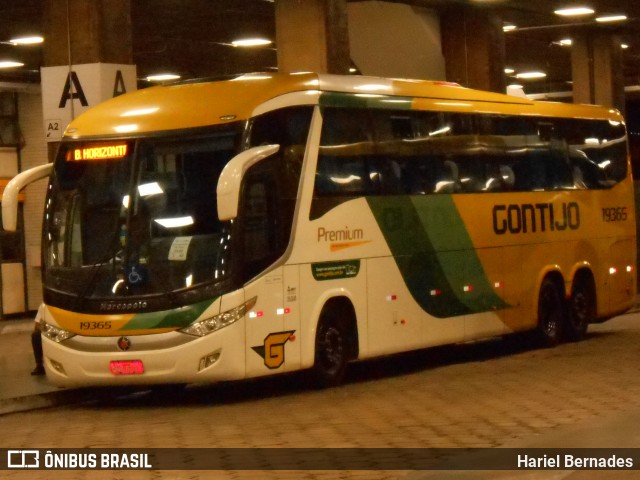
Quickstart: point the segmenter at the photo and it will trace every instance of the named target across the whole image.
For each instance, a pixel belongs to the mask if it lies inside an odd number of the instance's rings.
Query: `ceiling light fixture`
[[[231,45],[235,47],[253,47],[264,46],[272,44],[271,40],[260,38],[250,38],[246,39],[242,39],[231,41]]]
[[[507,68],[504,69],[504,73],[508,75],[511,75],[515,73],[515,69],[507,67]]]
[[[12,61],[0,61],[0,68],[11,68],[20,67],[24,66],[24,63]]]
[[[24,45],[32,45],[39,44],[44,42],[44,38],[40,36],[29,36],[27,37],[22,37],[11,39],[7,42],[15,46]]]
[[[516,75],[516,78],[521,79],[527,80],[544,78],[547,76],[546,73],[538,71],[533,71],[529,72],[523,72]]]
[[[613,22],[626,21],[628,17],[625,15],[608,15],[606,16],[597,17],[595,21],[602,23]]]
[[[516,25],[512,24],[504,24],[503,27],[503,32],[509,32],[513,31],[517,29]]]
[[[578,16],[591,15],[596,12],[588,7],[570,7],[572,8],[567,8],[555,10],[554,13],[561,16]]]
[[[561,46],[571,46],[573,42],[572,39],[568,38],[564,39],[563,39],[558,42]]]

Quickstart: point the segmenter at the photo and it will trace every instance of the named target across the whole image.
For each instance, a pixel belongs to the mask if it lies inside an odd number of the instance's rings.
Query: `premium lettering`
[[[347,227],[341,230],[328,230],[323,227],[319,227],[317,231],[317,242],[326,241],[334,242],[337,241],[345,241],[362,240],[364,237],[364,233],[363,229],[350,229]]]
[[[577,230],[580,226],[580,214],[579,205],[575,202],[564,203],[559,204],[547,203],[525,204],[494,205],[492,215],[494,232],[499,235],[508,233],[513,234],[553,231]]]

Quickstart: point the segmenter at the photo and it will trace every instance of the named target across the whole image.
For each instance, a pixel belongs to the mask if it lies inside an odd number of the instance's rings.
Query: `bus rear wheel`
[[[577,341],[583,338],[587,331],[589,324],[595,320],[596,310],[595,287],[591,278],[583,277],[575,281],[569,301],[567,322],[565,330],[565,337],[571,341]]]
[[[560,341],[562,337],[565,324],[565,304],[563,290],[558,281],[550,277],[546,277],[542,283],[539,294],[537,335],[542,345],[548,347],[556,346]]]
[[[315,358],[313,370],[317,385],[324,388],[334,386],[340,384],[344,378],[349,357],[349,347],[346,327],[340,319],[338,311],[334,309],[327,309],[322,315],[320,319],[316,335],[315,354]]]

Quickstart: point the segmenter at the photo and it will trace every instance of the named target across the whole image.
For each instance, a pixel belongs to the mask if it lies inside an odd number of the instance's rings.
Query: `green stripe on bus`
[[[198,318],[216,299],[212,299],[172,310],[158,312],[142,313],[135,316],[121,329],[122,331],[133,330],[140,330],[162,328],[173,328],[177,329],[186,327]]]
[[[413,97],[400,97],[396,96],[392,97],[359,95],[347,93],[323,92],[320,97],[319,101],[320,107],[329,107],[354,108],[369,109],[367,108],[382,109],[407,110],[412,109]]]
[[[437,196],[389,197],[369,197],[367,201],[385,238],[403,278],[415,301],[430,315],[441,318],[493,310],[506,307],[505,302],[496,294],[487,278],[464,224],[450,195]]]

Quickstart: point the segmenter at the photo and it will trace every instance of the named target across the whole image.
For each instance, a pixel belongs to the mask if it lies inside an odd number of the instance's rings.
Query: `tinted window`
[[[361,196],[407,194],[469,193],[513,191],[533,191],[590,188],[608,188],[625,178],[627,173],[626,136],[624,126],[606,121],[540,118],[500,115],[483,115],[462,113],[325,108],[323,112],[323,127],[311,218],[316,218],[342,202]]]
[[[249,146],[268,144],[278,144],[280,148],[277,153],[251,167],[243,180],[241,224],[243,243],[244,266],[243,279],[248,281],[283,255],[289,242],[292,227],[300,177],[312,112],[312,107],[295,107],[273,111],[251,120]]]

